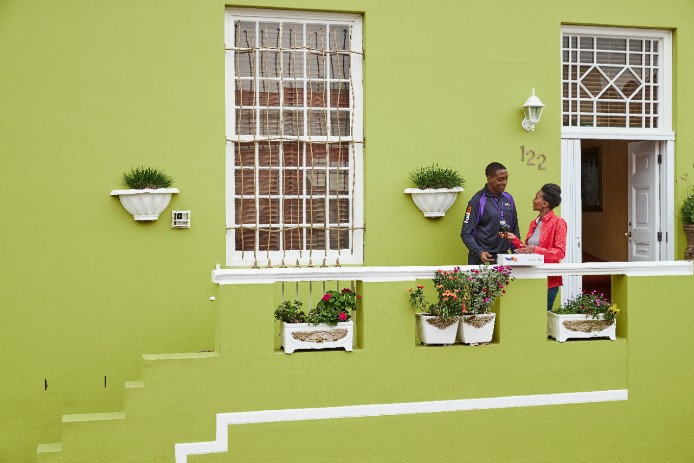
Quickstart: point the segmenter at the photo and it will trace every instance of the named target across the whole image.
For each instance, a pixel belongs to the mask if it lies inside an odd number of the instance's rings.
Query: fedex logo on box
[[[535,265],[544,264],[544,256],[537,254],[497,254],[497,264],[507,266],[531,266]]]

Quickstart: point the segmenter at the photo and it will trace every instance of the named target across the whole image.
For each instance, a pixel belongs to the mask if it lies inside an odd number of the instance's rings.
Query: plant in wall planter
[[[172,194],[180,192],[177,188],[170,188],[173,183],[173,179],[161,170],[149,167],[136,167],[127,172],[123,173],[122,183],[128,190],[111,190],[111,196],[118,196],[123,207],[133,216],[136,221],[152,221],[157,220],[159,216],[169,205]]]
[[[446,167],[441,167],[435,163],[430,166],[420,167],[409,173],[409,177],[416,186],[416,188],[408,188],[403,191],[411,195],[414,202],[423,213],[425,217],[435,218],[445,216],[446,211],[452,206],[457,197],[458,193],[463,191],[465,180],[456,170]]]
[[[491,342],[494,331],[496,315],[490,311],[495,299],[505,293],[508,286],[513,279],[511,267],[498,265],[482,264],[479,268],[463,273],[461,278],[464,308],[457,338],[463,343],[472,345],[485,344]]]
[[[505,289],[513,279],[510,268],[502,266],[492,266],[485,264],[471,271],[463,272],[457,267],[450,271],[439,270],[433,280],[438,297],[437,304],[429,304],[423,293],[423,286],[418,285],[414,291],[410,290],[410,302],[416,310],[426,311],[426,313],[418,313],[418,333],[423,344],[440,344],[449,345],[454,343],[457,337],[462,343],[476,345],[490,342],[493,335],[496,314],[489,312],[493,303],[500,294],[505,293]]]
[[[619,309],[600,293],[593,291],[589,293],[583,293],[572,298],[558,308],[548,313],[547,327],[548,337],[552,337],[560,342],[564,342],[568,339],[573,338],[583,339],[587,338],[606,337],[612,340],[616,340],[616,319],[619,313]]]
[[[694,260],[694,191],[690,188],[691,192],[687,195],[681,208],[681,211],[683,227],[687,240],[688,246],[684,258],[690,260]]]
[[[343,348],[347,351],[352,351],[353,341],[353,322],[350,315],[357,307],[357,303],[362,298],[347,287],[339,291],[327,291],[315,307],[306,314],[301,310],[302,303],[298,300],[292,301],[286,301],[280,304],[274,313],[274,317],[281,322],[281,343],[285,353],[290,354],[299,349],[316,350],[334,348]]]
[[[417,285],[415,289],[410,288],[410,301],[416,312],[417,331],[421,343],[425,345],[451,345],[455,342],[459,321],[462,314],[462,293],[455,283],[460,283],[449,279],[449,272],[439,270],[432,281],[437,292],[437,300],[436,304],[430,304],[423,292],[425,286]]]

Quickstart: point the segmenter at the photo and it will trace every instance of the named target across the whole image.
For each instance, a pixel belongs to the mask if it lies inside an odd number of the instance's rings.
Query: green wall
[[[0,237],[2,289],[0,293],[0,348],[4,381],[0,387],[0,461],[31,462],[36,444],[61,440],[60,415],[122,410],[124,381],[140,378],[141,353],[194,352],[215,348],[215,311],[209,297],[221,295],[208,276],[216,263],[225,264],[223,2],[208,0],[191,1],[41,2],[29,0],[0,1],[0,178],[4,221]],[[559,28],[562,23],[612,25],[674,29],[674,112],[677,176],[690,172],[693,160],[694,92],[694,4],[688,0],[672,0],[655,10],[651,2],[634,0],[627,6],[596,1],[469,2],[321,1],[297,0],[293,2],[246,2],[251,6],[357,12],[364,13],[365,207],[367,265],[445,265],[465,262],[466,251],[458,236],[466,201],[483,183],[483,167],[493,159],[505,163],[511,172],[509,190],[516,197],[523,225],[531,219],[530,200],[541,183],[560,180],[560,101]],[[158,166],[174,177],[180,191],[158,223],[138,224],[108,192],[118,187],[122,171],[140,164]],[[425,220],[403,192],[410,169],[432,160],[459,168],[468,180],[468,188],[443,220]],[[520,107],[534,86],[547,107],[541,123],[533,134],[522,132]],[[546,172],[520,163],[520,144],[548,155]],[[192,209],[192,228],[172,231],[167,215],[171,209]],[[685,242],[677,222],[677,256],[682,256]],[[645,283],[656,294],[660,289],[657,278]]]

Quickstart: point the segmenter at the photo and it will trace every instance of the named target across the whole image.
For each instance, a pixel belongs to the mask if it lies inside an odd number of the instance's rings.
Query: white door
[[[629,175],[628,182],[629,188],[628,237],[628,261],[654,261],[660,259],[658,236],[660,219],[658,215],[659,194],[658,181],[659,177],[658,150],[658,143],[654,141],[628,143],[629,165]]]

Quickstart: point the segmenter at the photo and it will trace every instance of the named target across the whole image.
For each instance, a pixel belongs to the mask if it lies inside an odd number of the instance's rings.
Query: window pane
[[[341,249],[349,249],[349,230],[340,230],[339,232],[336,230],[331,230],[330,235],[330,249],[336,250]]]
[[[304,105],[304,82],[299,82],[291,81],[284,83],[284,99],[283,103],[285,107],[287,106],[298,107]]]
[[[259,90],[258,94],[259,98],[258,101],[260,106],[275,107],[280,106],[280,102],[279,81],[272,81],[260,79],[258,83]]]
[[[337,223],[344,224],[349,223],[350,219],[350,215],[349,200],[345,199],[333,199],[329,201],[330,206],[329,211],[329,221],[334,224]]]
[[[330,111],[331,119],[331,135],[336,136],[349,136],[351,132],[350,121],[350,111]]]
[[[284,249],[289,250],[299,250],[303,249],[304,230],[298,229],[285,229],[283,237],[284,243]]]
[[[322,250],[326,249],[325,231],[321,229],[314,229],[312,228],[306,231],[307,249]]]
[[[261,109],[258,124],[260,128],[260,135],[280,135],[280,111],[272,109]]]

